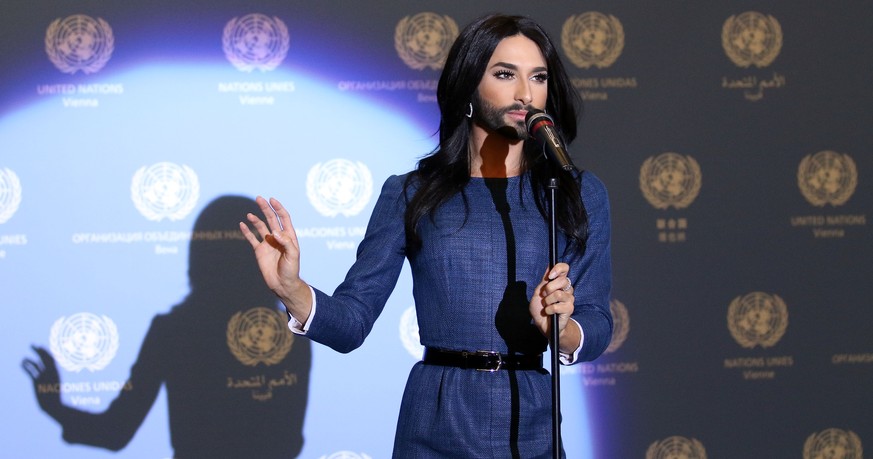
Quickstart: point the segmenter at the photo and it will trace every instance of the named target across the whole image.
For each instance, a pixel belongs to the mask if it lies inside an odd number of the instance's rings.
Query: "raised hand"
[[[256,200],[265,217],[266,223],[257,216],[250,213],[245,217],[261,238],[258,238],[245,222],[240,222],[240,228],[244,236],[253,247],[259,267],[267,285],[282,301],[290,313],[302,324],[309,316],[312,301],[310,289],[300,278],[300,253],[298,240],[288,212],[277,199],[273,198],[268,201],[259,195]]]

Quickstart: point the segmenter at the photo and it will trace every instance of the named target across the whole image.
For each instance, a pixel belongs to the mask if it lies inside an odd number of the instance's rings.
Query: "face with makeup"
[[[534,108],[543,109],[546,105],[548,72],[546,61],[536,43],[523,35],[518,34],[504,39],[498,44],[489,60],[484,74],[477,88],[473,104],[473,117],[477,126],[489,132],[496,132],[514,140],[522,140],[528,137],[525,125],[525,117],[529,109]]]

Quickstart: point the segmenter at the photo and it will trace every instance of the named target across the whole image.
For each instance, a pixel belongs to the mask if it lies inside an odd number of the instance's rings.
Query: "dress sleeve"
[[[570,277],[573,283],[575,294],[575,308],[572,316],[581,326],[584,336],[582,347],[574,363],[593,360],[603,353],[609,344],[612,336],[613,322],[609,307],[609,303],[612,280],[610,244],[611,232],[610,212],[607,191],[603,183],[591,173],[586,171],[581,176],[581,186],[582,198],[588,218],[588,228],[585,252],[573,251],[566,254],[564,260],[570,267]]]
[[[331,296],[314,287],[315,299],[318,305],[318,314],[314,316],[306,335],[311,339],[343,353],[349,352],[359,347],[370,332],[375,321],[381,313],[396,284],[405,259],[405,238],[404,219],[405,205],[403,176],[391,176],[386,180],[369,221],[364,238],[358,247],[356,260],[344,279]]]

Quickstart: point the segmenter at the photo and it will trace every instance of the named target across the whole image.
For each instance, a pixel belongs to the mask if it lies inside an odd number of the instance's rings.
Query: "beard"
[[[529,137],[524,121],[512,122],[506,122],[506,116],[507,112],[525,109],[521,104],[515,104],[504,108],[497,107],[481,99],[479,95],[475,93],[474,100],[473,120],[488,130],[495,132],[511,140],[527,140]]]

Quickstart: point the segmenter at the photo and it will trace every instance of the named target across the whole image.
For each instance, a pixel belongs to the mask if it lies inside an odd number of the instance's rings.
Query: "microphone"
[[[543,111],[538,109],[532,109],[527,113],[525,122],[529,135],[540,143],[543,147],[545,155],[557,166],[566,171],[571,172],[576,170],[570,157],[563,146],[555,128],[553,120],[550,116]]]

